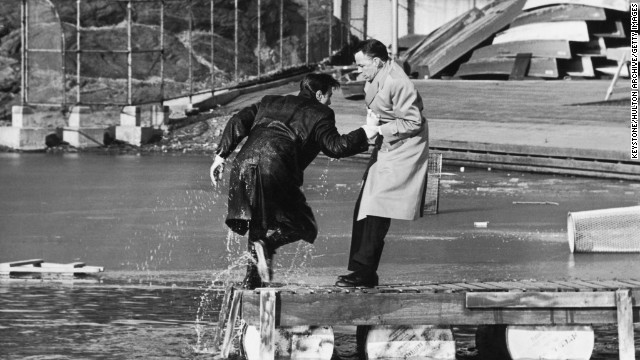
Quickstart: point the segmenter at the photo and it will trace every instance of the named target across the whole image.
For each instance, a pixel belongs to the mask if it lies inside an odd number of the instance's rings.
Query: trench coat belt
[[[393,150],[399,147],[407,141],[407,139],[401,139],[390,143],[388,142],[381,142],[379,149],[383,152],[388,152]]]

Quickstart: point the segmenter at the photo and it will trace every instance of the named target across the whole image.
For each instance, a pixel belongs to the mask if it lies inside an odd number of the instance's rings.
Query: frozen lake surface
[[[0,155],[0,234],[0,262],[37,258],[60,263],[79,261],[106,268],[100,282],[67,284],[49,283],[0,283],[0,358],[205,358],[211,355],[195,353],[194,348],[203,349],[217,316],[220,294],[210,287],[213,281],[241,280],[244,271],[241,256],[246,241],[229,235],[224,225],[227,183],[214,190],[207,176],[211,157],[191,155],[110,156],[91,154],[20,154],[4,153]],[[640,271],[640,254],[570,254],[566,232],[567,212],[639,205],[640,185],[626,181],[583,178],[480,169],[444,168],[440,190],[440,212],[413,222],[392,221],[380,269],[380,283],[513,280],[542,280],[631,278]],[[304,190],[321,228],[315,246],[299,243],[283,248],[276,257],[276,281],[312,285],[332,284],[336,276],[346,271],[353,208],[366,162],[358,159],[334,161],[319,157],[306,172]],[[594,359],[616,359],[615,329],[598,329]],[[461,358],[474,358],[473,329],[456,329]],[[354,360],[352,335],[347,332],[337,334],[341,358]],[[474,222],[487,222],[487,228],[474,228]]]

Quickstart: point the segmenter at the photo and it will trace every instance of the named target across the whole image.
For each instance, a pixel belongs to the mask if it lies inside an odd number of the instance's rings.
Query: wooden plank
[[[11,267],[23,266],[28,265],[38,266],[45,261],[41,259],[29,259],[31,260],[26,260],[10,262],[0,263],[0,268]]]
[[[472,283],[467,283],[473,286],[479,287],[485,290],[486,291],[497,291],[503,288],[488,284],[487,282],[470,282]]]
[[[532,53],[520,53],[516,55],[512,70],[509,76],[509,80],[523,80],[528,72],[531,61]]]
[[[596,37],[615,38],[621,39],[626,38],[626,33],[623,25],[621,21],[610,21],[606,22],[601,22],[593,23],[592,27],[598,27],[591,30],[591,34]]]
[[[495,35],[492,43],[495,44],[518,41],[543,40],[560,40],[585,42],[590,40],[588,27],[585,21],[566,21],[564,22],[550,22],[534,23],[510,28]]]
[[[439,285],[450,289],[455,292],[466,291],[467,291],[467,288],[456,284],[450,283],[445,283],[441,284],[437,284]]]
[[[539,22],[568,21],[574,21],[578,20],[589,21],[603,21],[607,19],[604,9],[597,7],[574,4],[559,4],[525,11],[514,20],[510,25],[514,27]]]
[[[421,65],[423,58],[427,57],[436,49],[443,46],[444,43],[464,28],[484,15],[479,9],[473,8],[457,17],[442,25],[431,33],[422,41],[402,54],[400,58],[400,62],[409,66],[409,73],[418,73],[418,77],[422,78],[429,75],[427,67]]]
[[[628,284],[624,283],[614,280],[599,280],[598,279],[597,284],[604,286],[612,290],[621,289],[628,289],[633,288]]]
[[[554,280],[549,282],[561,285],[574,289],[574,291],[593,291],[593,287],[590,287],[569,281],[556,281]]]
[[[83,262],[74,262],[72,263],[65,264],[63,265],[69,266],[75,268],[80,268],[85,266],[86,264]]]
[[[235,323],[237,319],[239,311],[242,306],[242,300],[246,293],[242,291],[236,291],[233,295],[231,310],[227,319],[224,338],[222,344],[220,354],[222,359],[227,359],[229,355],[231,349]]]
[[[640,281],[639,281],[632,279],[620,279],[622,280],[617,280],[631,285],[631,287],[635,289],[640,288]]]
[[[275,360],[275,337],[276,315],[276,290],[264,289],[260,291],[260,325],[259,329],[260,333],[260,340],[259,359],[270,360]]]
[[[377,294],[346,294],[296,295],[282,294],[279,299],[278,326],[317,325],[406,325],[437,324],[449,325],[510,324],[554,324],[558,325],[565,324],[575,325],[580,324],[614,324],[618,321],[615,305],[610,308],[596,309],[565,308],[557,309],[549,308],[527,309],[522,308],[504,309],[489,308],[485,309],[466,309],[466,294],[462,293],[426,293],[394,294],[379,293]],[[242,309],[243,319],[250,325],[259,326],[259,296],[254,293],[245,295]],[[639,308],[633,308],[633,314],[636,319],[640,319]],[[587,294],[592,293],[552,293],[552,295]],[[468,294],[484,294],[481,292],[473,292]],[[521,294],[506,292],[504,294]]]
[[[474,285],[470,283],[455,283],[453,284],[464,288],[468,290],[466,291],[486,291],[487,289],[486,287],[482,287]]]
[[[494,58],[488,58],[471,61],[461,64],[455,76],[461,78],[466,78],[484,76],[492,76],[501,75],[505,77],[509,76],[513,69],[516,60],[513,58],[503,58],[498,57]],[[555,58],[532,58],[527,72],[527,76],[545,78],[557,78],[559,75],[557,63]]]
[[[69,266],[54,266],[32,267],[25,266],[23,267],[12,267],[9,271],[16,274],[25,273],[69,273],[75,274],[96,273],[104,271],[103,267],[88,266],[76,268]]]
[[[466,293],[466,306],[471,309],[476,308],[603,308],[616,306],[614,292],[567,292],[563,293],[543,292],[526,292],[522,293],[508,292],[501,292],[497,293]]]
[[[630,7],[629,0],[528,0],[522,10],[528,10],[551,5],[564,4],[575,4],[598,7],[621,11],[629,12]]]
[[[474,50],[469,61],[473,62],[481,59],[501,57],[514,57],[519,53],[531,53],[533,57],[553,58],[568,59],[572,58],[571,47],[569,41],[563,40],[529,40],[525,41],[508,42],[488,45]]]
[[[595,72],[591,57],[587,56],[584,56],[575,58],[562,65],[562,69],[564,69],[566,73],[571,76],[588,77],[595,77]]]
[[[226,287],[218,318],[218,326],[214,329],[213,338],[213,346],[219,350],[222,343],[222,332],[225,327],[226,322],[228,317],[231,306],[231,301],[234,291],[233,283],[229,283]]]
[[[514,20],[520,13],[526,0],[514,0],[516,1],[494,2],[482,9],[484,15],[461,29],[439,46],[433,49],[430,53],[425,55],[417,65],[425,66],[429,77],[439,76],[440,72],[486,40],[498,31],[506,26]]]
[[[519,292],[525,291],[525,288],[518,286],[514,284],[516,282],[487,282],[488,285],[495,286],[495,287],[504,289],[508,291],[521,291]]]
[[[572,280],[572,282],[577,284],[580,285],[592,288],[595,291],[610,290],[609,288],[601,284],[596,284],[582,280]]]
[[[486,154],[470,152],[463,153],[457,152],[448,152],[440,148],[438,150],[443,152],[444,157],[450,165],[452,160],[460,159],[470,162],[477,162],[479,167],[483,167],[483,163],[492,165],[488,166],[498,169],[500,164],[508,164],[512,170],[517,168],[512,165],[519,165],[523,169],[529,169],[533,171],[539,171],[546,168],[550,171],[558,173],[590,175],[598,174],[602,177],[636,179],[640,172],[640,167],[628,164],[611,163],[577,160],[569,158],[563,159],[541,157],[537,157],[518,156],[506,154]]]
[[[627,290],[616,290],[615,295],[617,308],[618,328],[619,350],[619,360],[635,360],[634,329],[633,320],[631,291]]]
[[[440,141],[433,141],[432,147],[436,149],[441,148],[446,150],[450,149],[461,150],[465,150],[477,152],[503,153],[515,156],[532,157],[539,156],[558,157],[562,155],[558,153],[557,149],[542,146],[528,145],[505,144],[474,143],[455,141],[438,140]],[[566,157],[585,158],[597,160],[604,162],[608,161],[612,162],[620,159],[623,154],[616,152],[605,152],[600,150],[588,149],[572,149],[571,153],[564,154]],[[444,152],[442,158],[446,158]]]

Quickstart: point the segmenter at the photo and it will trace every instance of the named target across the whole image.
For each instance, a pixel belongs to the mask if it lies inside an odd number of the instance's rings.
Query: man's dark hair
[[[385,62],[389,60],[389,57],[387,47],[381,42],[375,39],[369,39],[363,41],[359,43],[354,52],[354,54],[361,51],[363,52],[363,54],[372,58],[377,57],[381,59],[381,60]]]
[[[326,94],[329,89],[336,89],[340,88],[340,83],[334,78],[330,75],[325,73],[308,73],[303,79],[300,83],[300,91],[307,89],[314,93],[318,91],[318,90],[322,92],[322,94]]]

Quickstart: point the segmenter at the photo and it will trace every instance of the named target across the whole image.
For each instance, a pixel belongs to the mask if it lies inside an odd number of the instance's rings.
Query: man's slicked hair
[[[387,47],[381,42],[375,39],[369,39],[360,42],[357,46],[354,53],[361,52],[365,55],[371,58],[377,57],[381,59],[381,60],[385,62],[389,60],[389,57]]]
[[[329,89],[336,89],[340,88],[340,83],[334,78],[330,75],[325,73],[309,73],[304,77],[300,83],[300,90],[308,89],[315,94],[318,90],[322,92],[322,94],[326,94]]]

